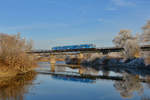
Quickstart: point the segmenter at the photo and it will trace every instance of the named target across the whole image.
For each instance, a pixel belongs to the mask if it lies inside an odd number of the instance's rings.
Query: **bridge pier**
[[[79,53],[78,55],[78,59],[83,59],[84,57],[83,53]]]
[[[79,53],[77,56],[78,62],[78,64],[81,64],[81,62],[84,57],[83,53]]]
[[[50,64],[50,66],[51,70],[49,71],[54,72],[55,72],[55,64]]]
[[[104,55],[106,55],[110,52],[108,51],[102,51],[103,56]]]
[[[56,56],[54,54],[50,54],[50,62],[51,72],[55,72],[55,68],[56,60]]]
[[[56,62],[56,58],[55,55],[51,54],[50,57],[50,64],[54,64],[55,66]]]

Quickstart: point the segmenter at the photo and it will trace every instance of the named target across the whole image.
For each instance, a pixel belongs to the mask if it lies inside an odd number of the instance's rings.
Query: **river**
[[[38,67],[35,71],[28,73],[25,75],[21,75],[13,78],[9,80],[0,81],[0,100],[150,100],[150,76],[148,75],[135,75],[125,72],[116,72],[104,70],[99,71],[95,69],[82,67],[83,66],[65,66],[63,62],[57,62],[57,66],[52,65],[52,66],[47,62],[40,62]]]

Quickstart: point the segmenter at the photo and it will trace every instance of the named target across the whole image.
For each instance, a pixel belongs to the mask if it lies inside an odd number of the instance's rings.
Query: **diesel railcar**
[[[78,49],[91,48],[96,48],[96,45],[92,44],[82,44],[80,45],[75,45],[65,46],[61,46],[53,47],[52,50],[61,50],[74,49]]]

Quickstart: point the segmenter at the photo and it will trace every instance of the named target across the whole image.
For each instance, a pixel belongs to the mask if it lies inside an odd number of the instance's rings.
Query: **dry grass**
[[[33,56],[31,55],[29,55],[25,52],[31,50],[32,48],[32,41],[26,41],[25,39],[21,38],[19,33],[16,35],[12,35],[1,33],[0,34],[0,63],[4,66],[0,66],[0,68],[7,69],[14,71],[18,73],[23,73],[28,71],[32,69],[35,64],[36,64]]]

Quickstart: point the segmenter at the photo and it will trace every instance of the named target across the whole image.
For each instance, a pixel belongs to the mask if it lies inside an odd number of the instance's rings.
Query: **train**
[[[80,45],[76,45],[64,46],[60,46],[52,47],[52,50],[63,50],[74,49],[78,49],[91,48],[96,48],[96,45],[92,44],[82,44]]]

